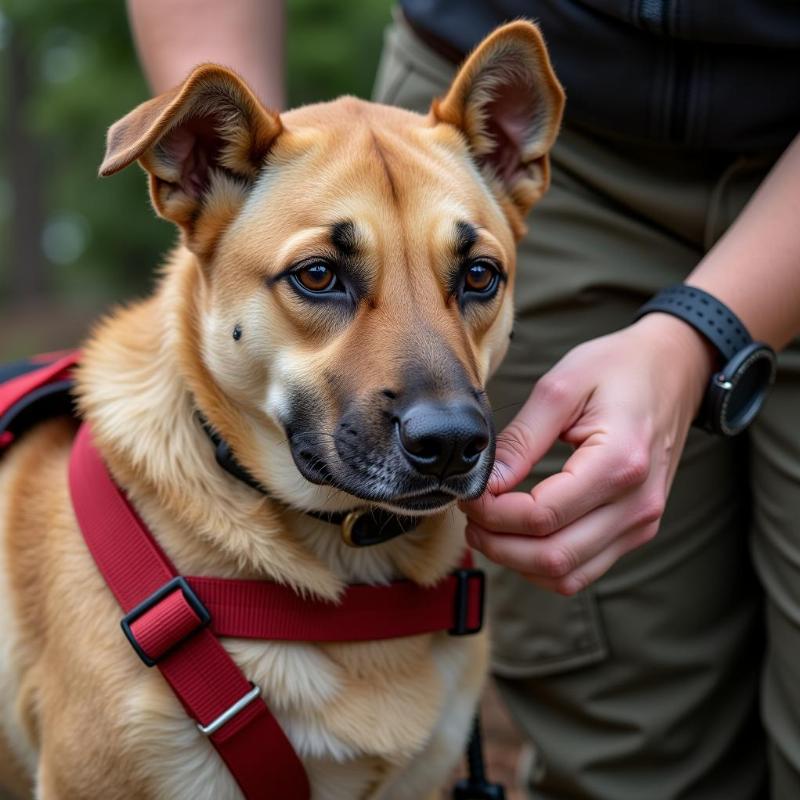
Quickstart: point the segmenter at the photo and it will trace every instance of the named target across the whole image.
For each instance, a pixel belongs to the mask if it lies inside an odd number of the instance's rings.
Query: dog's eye
[[[291,278],[304,290],[314,293],[320,293],[329,292],[333,290],[337,283],[336,275],[332,268],[322,261],[308,264],[298,269],[291,273]]]
[[[488,295],[494,292],[497,287],[499,277],[499,273],[494,264],[486,260],[478,260],[471,263],[468,267],[464,275],[464,291],[482,295]]]

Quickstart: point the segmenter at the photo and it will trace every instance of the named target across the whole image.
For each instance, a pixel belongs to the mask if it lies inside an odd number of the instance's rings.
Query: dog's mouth
[[[425,515],[443,511],[458,501],[477,498],[483,492],[487,483],[493,461],[494,441],[468,471],[444,479],[420,473],[409,466],[407,460],[393,448],[381,452],[358,450],[340,452],[328,438],[315,437],[317,446],[311,447],[306,436],[288,436],[291,452],[297,468],[306,480],[321,486],[327,486],[348,494],[360,501],[400,514]]]
[[[429,513],[441,511],[450,506],[460,498],[456,495],[450,492],[438,490],[434,490],[415,495],[400,497],[393,499],[390,504],[399,511],[409,513]]]

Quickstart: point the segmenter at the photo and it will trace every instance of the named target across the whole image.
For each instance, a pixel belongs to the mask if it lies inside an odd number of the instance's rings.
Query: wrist
[[[665,288],[639,309],[637,317],[642,321],[651,314],[676,318],[678,324],[663,319],[649,324],[648,331],[660,330],[666,341],[673,340],[687,349],[670,362],[673,370],[688,370],[684,376],[690,385],[709,373],[709,349],[712,353],[710,364],[715,373],[712,380],[702,379],[698,385],[705,385],[707,390],[699,395],[702,405],[696,406],[694,424],[710,432],[726,436],[735,436],[747,428],[761,409],[776,372],[775,352],[765,343],[753,340],[746,326],[732,309],[708,292],[685,284],[677,284]],[[705,355],[696,339],[696,335],[707,343]],[[697,395],[693,392],[686,401],[697,400]]]
[[[686,399],[691,400],[692,413],[696,413],[699,408],[710,379],[719,367],[719,354],[712,344],[688,323],[667,313],[653,312],[642,317],[631,326],[656,355],[656,360],[660,367],[681,375],[680,388]]]

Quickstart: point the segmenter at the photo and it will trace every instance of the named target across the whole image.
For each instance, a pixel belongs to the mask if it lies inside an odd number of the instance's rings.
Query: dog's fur
[[[421,491],[397,461],[391,406],[405,395],[468,396],[485,407],[482,387],[505,352],[511,328],[515,249],[527,211],[548,187],[548,153],[559,126],[563,97],[536,28],[519,21],[496,31],[467,59],[447,95],[424,116],[347,98],[278,115],[265,109],[236,75],[218,66],[200,66],[179,89],[145,103],[111,128],[102,174],[110,174],[138,159],[149,174],[154,208],[181,228],[182,244],[171,254],[154,296],[116,312],[98,326],[86,345],[78,377],[79,406],[111,471],[181,573],[276,580],[306,594],[334,600],[347,582],[383,583],[401,575],[428,586],[442,578],[461,558],[463,519],[454,507],[432,508],[417,530],[383,545],[357,551],[343,545],[335,527],[302,514],[301,509],[342,510],[369,503],[407,512]],[[13,446],[0,465],[0,785],[40,800],[240,797],[232,777],[155,670],[146,670],[119,632],[120,610],[97,570],[76,525],[66,485],[66,466],[75,424],[60,419],[42,424]],[[227,650],[264,695],[306,765],[315,798],[434,798],[462,751],[486,670],[486,636],[455,638],[440,634],[369,643],[315,644],[224,640]],[[307,298],[289,285],[288,268],[313,257],[344,262],[352,289],[332,304]],[[505,274],[492,301],[467,303],[451,285],[463,259],[480,257],[494,260]],[[195,413],[198,409],[225,438],[239,459],[272,493],[268,499],[219,469]],[[470,474],[447,488],[451,500],[481,493],[492,463],[490,446]],[[362,449],[348,450],[340,437],[342,420],[355,430]]]

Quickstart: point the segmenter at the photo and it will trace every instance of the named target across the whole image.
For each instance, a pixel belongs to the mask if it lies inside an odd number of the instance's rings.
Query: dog
[[[433,586],[459,563],[465,546],[457,501],[481,495],[492,469],[495,436],[484,386],[506,351],[512,325],[516,243],[524,232],[524,216],[549,186],[548,154],[559,128],[564,98],[537,27],[519,20],[496,30],[476,48],[426,116],[347,97],[278,114],[265,108],[235,73],[217,65],[200,65],[179,88],[142,104],[110,128],[101,175],[110,175],[138,160],[148,175],[152,205],[181,232],[151,297],[117,310],[98,324],[84,346],[76,380],[77,403],[112,476],[181,573],[276,581],[305,596],[335,601],[348,583],[382,584],[400,577]],[[0,780],[9,792],[42,800],[241,797],[236,782],[155,669],[147,671],[119,633],[120,610],[86,548],[70,500],[66,473],[76,422],[62,417],[39,424],[10,449],[0,464]],[[464,747],[487,669],[487,638],[431,634],[374,642],[296,643],[225,639],[226,650],[263,695],[305,765],[314,800],[415,800],[438,797]],[[332,524],[303,512],[342,512],[356,507],[416,517],[414,529],[374,547],[350,548]],[[202,421],[218,433],[267,495],[219,468]]]

